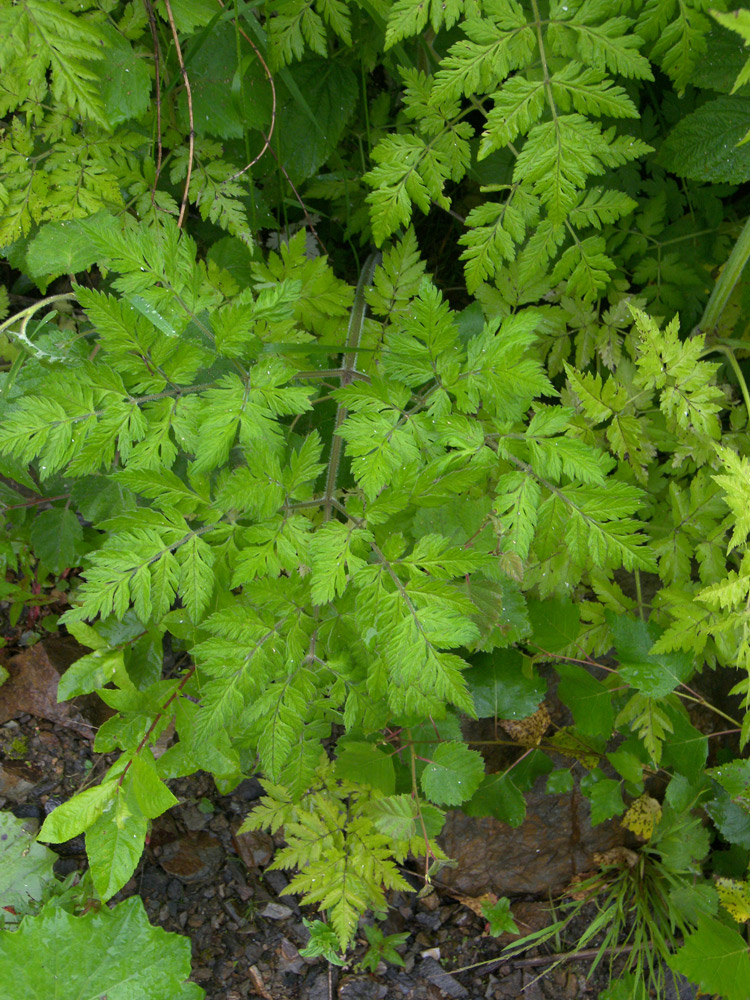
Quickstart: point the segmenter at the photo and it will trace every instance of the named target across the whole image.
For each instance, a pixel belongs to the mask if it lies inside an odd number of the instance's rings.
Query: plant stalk
[[[714,333],[720,318],[739,279],[750,255],[750,218],[748,218],[713,289],[700,322],[694,332],[710,335]]]

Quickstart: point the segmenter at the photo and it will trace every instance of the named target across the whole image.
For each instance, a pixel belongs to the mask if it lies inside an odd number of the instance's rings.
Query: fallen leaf
[[[74,703],[57,703],[57,690],[61,672],[52,662],[43,643],[37,644],[7,659],[4,664],[9,673],[9,678],[0,688],[0,724],[26,713],[71,728],[83,736],[93,739],[96,728],[86,720]],[[87,652],[82,647],[79,656]]]
[[[510,737],[525,747],[537,746],[548,729],[551,722],[551,718],[546,706],[542,703],[532,715],[520,720],[499,720],[500,725]]]

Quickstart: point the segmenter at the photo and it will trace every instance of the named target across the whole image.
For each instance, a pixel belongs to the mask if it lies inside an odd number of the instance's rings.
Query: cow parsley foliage
[[[95,892],[106,902],[126,884],[139,864],[151,822],[177,803],[169,781],[206,770],[223,793],[258,772],[266,794],[242,827],[284,832],[274,865],[294,872],[289,890],[320,911],[307,953],[345,963],[363,913],[383,914],[415,858],[425,880],[447,860],[438,840],[448,808],[520,826],[526,791],[544,774],[551,794],[580,789],[596,823],[622,814],[643,842],[633,865],[605,862],[590,891],[654,901],[636,912],[629,965],[610,998],[663,988],[663,959],[709,992],[744,1000],[747,951],[736,925],[747,920],[747,762],[742,755],[750,738],[750,493],[747,290],[741,276],[750,251],[745,183],[750,177],[747,51],[750,14],[697,0],[394,0],[275,0],[243,5],[175,0],[0,0],[0,475],[2,591],[15,624],[53,582],[68,603],[57,624],[89,650],[60,678],[60,699],[96,692],[114,713],[97,731],[94,750],[117,755],[105,778],[52,811],[39,837],[55,844],[84,832]],[[689,710],[709,703],[712,672],[737,671],[715,713],[731,739],[707,771],[710,727]],[[463,734],[472,719],[493,719],[516,749],[498,773]],[[26,947],[32,923],[0,932],[0,966]],[[165,672],[163,643],[185,654]],[[606,932],[612,949],[626,930],[615,921]],[[553,678],[558,702],[543,703]],[[42,909],[39,936],[54,918]]]

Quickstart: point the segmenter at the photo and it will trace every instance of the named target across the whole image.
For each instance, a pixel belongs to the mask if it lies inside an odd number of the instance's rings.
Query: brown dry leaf
[[[571,899],[578,901],[593,899],[610,884],[615,876],[612,872],[606,872],[608,868],[632,869],[638,862],[638,853],[621,846],[618,846],[603,852],[594,852],[592,856],[593,863],[600,869],[605,869],[604,872],[590,870],[574,876],[566,893]]]
[[[450,892],[450,895],[477,915],[483,918],[482,904],[486,902],[492,905],[497,904],[498,898],[494,893],[488,892],[479,897],[466,896],[456,892]]]
[[[551,723],[551,717],[543,702],[533,714],[521,720],[500,720],[500,725],[511,737],[521,745],[529,747],[538,745]]]
[[[601,868],[611,867],[615,867],[632,869],[638,863],[639,855],[635,852],[625,847],[619,846],[603,852],[595,852],[593,855],[593,862]]]
[[[10,675],[8,679],[0,688],[0,724],[25,713],[71,728],[85,737],[93,738],[96,728],[86,721],[73,703],[57,703],[57,690],[61,671],[67,667],[67,663],[62,664],[62,670],[56,669],[43,643],[37,644],[6,660],[4,664]],[[88,651],[82,648],[79,657]]]

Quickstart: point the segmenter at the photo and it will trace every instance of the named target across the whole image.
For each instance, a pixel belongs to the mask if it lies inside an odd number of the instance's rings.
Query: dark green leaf
[[[750,815],[747,809],[735,802],[725,790],[716,785],[714,798],[705,805],[706,811],[721,833],[726,841],[750,850]]]
[[[357,98],[356,78],[349,67],[334,59],[312,57],[288,67],[281,76],[282,86],[277,82],[279,97],[276,127],[281,153],[281,159],[293,181],[298,182],[311,176],[334,151],[353,111]]]
[[[475,665],[463,675],[474,701],[478,718],[493,717],[508,719],[526,717],[534,712],[545,695],[546,684],[533,670],[528,662],[514,648],[474,657]]]
[[[235,31],[227,25],[217,25],[212,30],[208,39],[200,47],[190,62],[190,74],[195,128],[198,135],[210,135],[222,138],[240,138],[246,129],[262,129],[267,127],[271,116],[271,91],[262,67],[256,58],[250,55],[242,70],[242,85],[238,94],[233,93],[232,85],[237,69],[237,52]],[[180,101],[182,114],[186,118],[187,106],[184,97]]]
[[[539,777],[550,773],[554,766],[549,756],[540,750],[535,749],[522,758],[517,765],[513,767],[511,774],[515,786],[522,792],[529,791],[534,785]]]
[[[543,652],[556,652],[574,643],[578,636],[580,621],[579,609],[570,601],[550,600],[546,601],[528,601],[528,612],[532,630],[532,643]]]
[[[604,685],[589,674],[585,669],[570,664],[556,663],[555,667],[561,679],[558,688],[558,694],[562,702],[571,709],[577,730],[584,735],[600,735],[608,737],[612,732],[614,724],[614,710],[612,704],[612,694]]]
[[[546,790],[548,794],[566,794],[571,791],[575,783],[573,773],[569,770],[559,770],[551,773],[547,779]]]
[[[335,768],[337,776],[343,779],[369,785],[381,791],[386,795],[392,795],[395,790],[395,773],[392,757],[371,743],[359,742],[340,742],[337,749],[338,753]]]
[[[660,150],[658,160],[666,168],[681,177],[697,180],[703,183],[710,182],[741,184],[750,179],[750,144],[738,145],[750,130],[750,98],[732,95],[724,96],[708,102],[681,120],[670,133]]]
[[[580,786],[583,793],[589,800],[591,805],[591,824],[596,825],[622,813],[626,807],[622,798],[620,782],[613,779],[606,778],[597,770],[586,775],[582,778]]]
[[[663,746],[662,765],[668,769],[684,775],[692,783],[698,782],[705,766],[708,753],[708,738],[693,727],[681,712],[668,705],[668,709],[673,726],[672,734],[666,739]]]
[[[709,917],[704,917],[699,922],[695,931],[688,935],[684,944],[669,961],[670,967],[699,985],[702,991],[708,994],[719,994],[727,1000],[748,1000],[748,984],[750,980],[750,960],[746,941],[735,929]]]
[[[615,646],[620,663],[619,675],[629,684],[651,698],[662,698],[691,676],[695,668],[694,658],[686,653],[669,653],[651,654],[651,649],[663,632],[654,625],[608,611],[606,618],[612,632]]]
[[[491,816],[513,827],[519,826],[524,820],[526,813],[526,806],[524,796],[514,783],[510,775],[496,774],[485,776],[471,800],[462,805],[462,811],[471,817]]]
[[[59,573],[78,564],[83,536],[83,529],[75,513],[63,507],[55,507],[48,510],[39,512],[34,519],[31,529],[31,541],[37,555],[47,567],[55,573]]]

